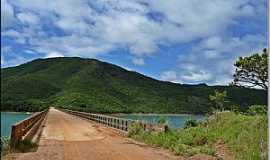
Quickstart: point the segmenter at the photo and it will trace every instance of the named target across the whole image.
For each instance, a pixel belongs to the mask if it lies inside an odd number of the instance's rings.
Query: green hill
[[[34,111],[50,105],[59,106],[90,112],[104,112],[108,113],[117,112],[123,112],[127,113],[132,112],[157,113],[203,113],[210,110],[210,104],[208,100],[209,94],[213,94],[214,90],[226,90],[228,94],[228,98],[231,104],[241,106],[243,110],[252,104],[266,104],[267,98],[267,93],[262,90],[249,89],[230,86],[208,86],[204,84],[194,85],[185,85],[159,81],[135,72],[128,71],[118,66],[93,59],[73,58],[60,58],[38,59],[28,63],[23,64],[19,66],[1,69],[1,110]]]

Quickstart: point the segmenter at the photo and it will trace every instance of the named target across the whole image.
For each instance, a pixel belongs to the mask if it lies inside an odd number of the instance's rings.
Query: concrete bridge
[[[179,159],[180,157],[175,156],[168,152],[160,149],[151,147],[142,143],[140,143],[126,137],[125,132],[129,123],[128,121],[115,119],[108,116],[99,116],[99,115],[68,111],[59,110],[51,107],[49,110],[40,113],[27,120],[13,126],[12,131],[11,139],[14,145],[24,138],[30,138],[33,140],[38,140],[38,146],[37,150],[33,152],[12,154],[10,158],[22,160],[156,160]],[[153,127],[144,124],[143,125],[145,129],[153,129]],[[162,131],[162,127],[154,127],[156,129]]]

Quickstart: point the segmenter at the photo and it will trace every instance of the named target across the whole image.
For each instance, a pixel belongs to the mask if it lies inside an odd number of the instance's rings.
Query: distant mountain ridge
[[[15,67],[5,68],[1,68],[1,110],[34,111],[50,105],[60,106],[83,111],[94,112],[114,113],[119,112],[128,113],[132,112],[153,113],[204,113],[209,111],[211,107],[208,98],[209,94],[213,94],[214,90],[226,90],[228,93],[228,97],[230,104],[240,106],[243,111],[250,105],[255,104],[266,104],[267,100],[267,91],[230,86],[208,86],[204,84],[194,85],[178,84],[169,82],[159,81],[136,72],[130,71],[115,65],[94,59],[87,59],[75,57],[62,57],[58,58],[38,59]]]

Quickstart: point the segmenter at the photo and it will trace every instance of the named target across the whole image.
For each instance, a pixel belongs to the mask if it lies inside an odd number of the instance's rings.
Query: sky
[[[233,64],[239,56],[247,56],[259,52],[267,46],[267,0],[139,0],[14,0],[1,0],[1,68],[19,65],[38,58],[63,57],[75,57],[94,58],[121,66],[129,70],[133,70],[156,79],[178,83],[192,84],[205,83],[209,85],[228,85],[232,80],[232,76],[235,70]]]

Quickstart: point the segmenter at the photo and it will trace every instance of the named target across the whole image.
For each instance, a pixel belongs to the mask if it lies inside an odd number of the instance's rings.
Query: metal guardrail
[[[89,113],[84,112],[74,111],[66,109],[60,109],[60,110],[71,114],[74,115],[91,120],[109,127],[115,128],[124,131],[128,131],[130,125],[134,123],[137,123],[141,125],[145,131],[164,132],[167,130],[168,126],[166,125],[160,124],[156,124],[146,123],[142,121],[137,120],[133,120],[115,117],[106,115]]]
[[[28,132],[32,129],[35,124],[40,123],[42,122],[46,115],[48,111],[49,110],[44,110],[46,111],[39,112],[34,114],[28,118],[17,123],[12,125],[11,136],[11,147],[15,147],[20,141],[27,137],[29,138],[31,136],[26,136]]]

